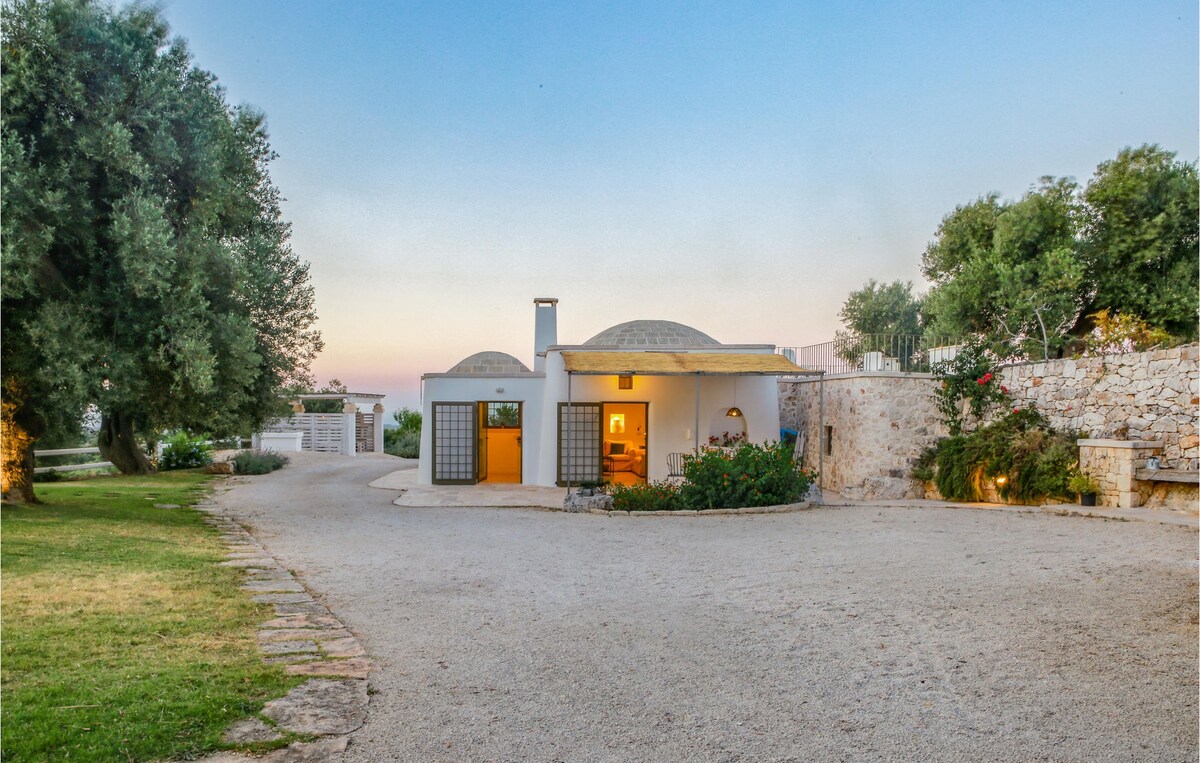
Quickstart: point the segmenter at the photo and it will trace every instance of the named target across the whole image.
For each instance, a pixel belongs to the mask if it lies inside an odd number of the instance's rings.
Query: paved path
[[[367,723],[353,735],[345,761],[478,761],[1121,760],[1195,760],[1197,747],[1197,532],[1189,527],[1011,512],[858,506],[786,514],[694,519],[576,516],[528,509],[394,507],[395,492],[365,487],[397,466],[384,456],[348,458],[302,455],[292,467],[265,477],[242,478],[220,499],[358,635],[378,665]]]

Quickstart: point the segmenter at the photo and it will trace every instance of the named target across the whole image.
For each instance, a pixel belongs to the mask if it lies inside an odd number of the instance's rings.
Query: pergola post
[[[824,399],[824,390],[825,372],[821,371],[819,379],[819,425],[817,441],[819,462],[818,473],[818,488],[823,492],[823,457],[825,452]]]
[[[698,454],[699,448],[699,434],[700,412],[700,400],[701,374],[697,373],[695,377],[695,416],[694,439],[694,452]]]
[[[567,422],[566,434],[567,436],[566,463],[564,468],[567,494],[569,496],[571,492],[571,477],[573,465],[573,439],[572,434],[573,428],[572,399],[572,380],[573,376],[572,372],[567,372],[568,381]]]

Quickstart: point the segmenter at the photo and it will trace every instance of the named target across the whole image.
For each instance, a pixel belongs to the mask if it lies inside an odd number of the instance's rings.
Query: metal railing
[[[929,373],[935,363],[953,358],[962,340],[903,334],[840,334],[832,341],[813,345],[794,347],[778,347],[777,351],[804,369],[834,374],[861,372],[882,372]]]

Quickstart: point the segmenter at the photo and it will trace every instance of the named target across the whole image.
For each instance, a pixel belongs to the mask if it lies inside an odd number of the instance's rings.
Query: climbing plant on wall
[[[933,371],[937,383],[936,390],[937,407],[950,434],[959,435],[982,422],[984,417],[1007,398],[1008,389],[1001,385],[996,375],[996,361],[994,356],[980,344],[970,343],[961,348],[954,358],[935,364]]]

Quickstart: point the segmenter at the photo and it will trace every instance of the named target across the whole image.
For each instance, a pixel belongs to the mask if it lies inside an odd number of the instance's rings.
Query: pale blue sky
[[[278,159],[272,175],[284,193],[296,251],[311,262],[327,349],[315,368],[321,381],[336,375],[360,391],[386,392],[389,408],[416,404],[419,373],[442,370],[479,349],[503,349],[531,363],[534,296],[559,296],[559,340],[574,343],[625,319],[660,318],[688,323],[726,342],[815,343],[832,337],[842,300],[868,278],[913,280],[920,288],[919,257],[944,214],[990,190],[1017,197],[1044,174],[1086,177],[1122,147],[1153,141],[1194,161],[1198,133],[1197,8],[1194,2],[985,3],[342,3],[242,0],[168,0],[163,9],[175,32],[187,39],[199,65],[216,73],[234,103],[248,102],[266,111]]]

